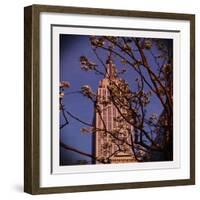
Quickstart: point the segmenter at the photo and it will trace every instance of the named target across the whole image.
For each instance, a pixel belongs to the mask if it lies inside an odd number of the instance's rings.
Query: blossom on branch
[[[88,85],[83,85],[81,88],[81,93],[85,96],[93,100],[94,100],[95,96],[96,98],[96,93],[92,91],[92,88]]]
[[[90,37],[90,41],[92,46],[96,48],[99,47],[103,47],[105,43],[105,39],[104,41],[103,37],[99,37],[94,36]]]
[[[95,63],[88,60],[87,57],[83,56],[80,57],[81,69],[83,69],[85,71],[94,70],[95,69],[97,65]]]
[[[144,48],[149,50],[150,48],[151,50],[152,45],[152,41],[149,39],[145,39],[144,42]]]
[[[70,87],[70,83],[67,81],[61,81],[59,85],[61,89],[62,88],[69,88]]]

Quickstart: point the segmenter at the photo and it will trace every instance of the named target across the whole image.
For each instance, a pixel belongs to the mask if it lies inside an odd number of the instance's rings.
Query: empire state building
[[[100,164],[101,162],[98,161],[98,159],[103,160],[107,163],[124,163],[137,162],[134,156],[132,149],[133,144],[132,143],[134,139],[133,135],[134,131],[133,126],[122,118],[122,114],[127,111],[115,104],[112,100],[112,95],[110,89],[114,85],[117,89],[119,85],[125,81],[117,77],[115,64],[113,62],[110,55],[106,63],[106,74],[104,79],[100,80],[98,89],[97,94],[97,107],[95,110],[95,120],[96,132],[94,140],[94,154],[97,159],[96,163]],[[116,92],[120,95],[120,89]]]

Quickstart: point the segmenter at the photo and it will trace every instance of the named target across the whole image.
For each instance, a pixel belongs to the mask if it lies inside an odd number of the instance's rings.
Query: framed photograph
[[[195,184],[195,16],[191,14],[185,14],[101,9],[39,5],[33,5],[25,8],[24,17],[24,46],[25,76],[24,89],[25,93],[24,144],[24,191],[33,194],[88,191],[132,188],[186,185]]]

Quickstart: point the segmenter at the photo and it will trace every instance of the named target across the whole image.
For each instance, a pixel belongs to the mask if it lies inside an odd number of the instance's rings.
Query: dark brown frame
[[[195,184],[195,16],[191,14],[181,14],[171,13],[151,12],[118,10],[102,9],[71,7],[40,5],[33,5],[24,8],[24,91],[25,95],[24,100],[24,191],[31,194],[59,193],[66,192],[99,191],[98,190],[124,189],[133,188],[156,187],[166,186],[187,185]],[[39,79],[40,69],[39,60],[40,62],[39,45],[40,41],[39,34],[39,20],[41,12],[72,13],[95,15],[123,16],[128,17],[135,17],[180,20],[186,20],[190,22],[190,178],[183,180],[157,181],[125,183],[106,184],[96,185],[74,186],[59,187],[41,188],[39,182],[40,173],[39,166],[39,160],[40,156],[39,149],[39,138],[40,114],[39,110],[40,106],[39,99],[40,83]]]

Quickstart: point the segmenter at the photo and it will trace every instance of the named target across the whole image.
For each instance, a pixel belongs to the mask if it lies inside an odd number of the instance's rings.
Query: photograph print
[[[145,162],[173,161],[173,39],[134,37],[85,35],[65,34],[60,34],[59,43],[59,78],[59,113],[60,117],[59,126],[59,135],[60,139],[59,150],[59,166],[78,165],[109,164]]]

